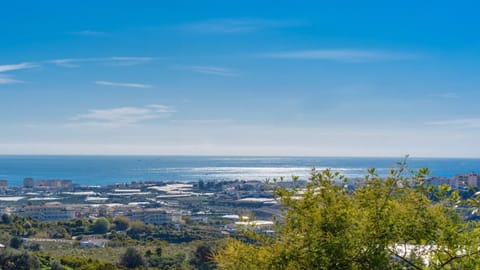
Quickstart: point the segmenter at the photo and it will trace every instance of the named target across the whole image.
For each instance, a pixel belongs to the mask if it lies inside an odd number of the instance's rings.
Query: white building
[[[49,221],[70,220],[75,218],[75,210],[71,207],[59,204],[54,205],[29,206],[27,206],[17,209],[16,214],[23,216],[30,217],[42,221]]]

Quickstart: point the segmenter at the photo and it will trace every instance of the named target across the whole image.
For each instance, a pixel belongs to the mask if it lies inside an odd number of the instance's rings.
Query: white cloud
[[[86,125],[95,126],[116,127],[137,124],[148,120],[168,117],[169,115],[175,111],[170,107],[165,105],[152,104],[141,107],[122,107],[106,109],[91,109],[86,113],[78,115],[72,118],[75,122],[70,124],[70,126]]]
[[[37,67],[37,65],[32,63],[26,62],[23,63],[15,64],[0,65],[0,73],[13,71],[27,69]],[[21,83],[22,81],[14,79],[14,77],[6,75],[0,75],[0,85],[3,84],[8,84]]]
[[[95,84],[100,85],[111,86],[118,87],[122,87],[139,88],[151,88],[152,86],[147,84],[133,83],[125,83],[106,81],[95,81]]]
[[[460,128],[480,128],[480,118],[464,118],[460,119],[454,119],[435,121],[427,122],[426,125],[439,126],[453,127]]]
[[[286,51],[260,54],[261,57],[283,59],[298,59],[321,60],[325,60],[347,62],[362,62],[386,60],[397,60],[412,59],[416,57],[415,55],[406,53],[398,53],[376,50],[341,49],[319,49],[315,50],[308,50]]]
[[[240,74],[236,71],[232,69],[223,67],[213,66],[197,66],[193,65],[195,66],[175,66],[175,68],[185,70],[189,70],[193,72],[212,75],[223,76],[239,76]]]
[[[21,83],[22,81],[17,80],[13,79],[9,76],[0,76],[0,85],[3,84],[8,84]]]
[[[157,59],[159,58],[153,57],[141,57],[119,56],[112,56],[114,57],[92,58],[68,58],[49,60],[45,62],[47,62],[58,66],[71,68],[78,67],[80,63],[90,62],[91,63],[100,63],[113,65],[120,66],[128,66],[146,63]]]
[[[183,28],[192,31],[196,32],[209,33],[238,33],[253,32],[261,29],[272,28],[295,26],[301,23],[297,21],[282,21],[261,19],[249,18],[225,18],[223,19],[214,19],[196,22],[188,24],[183,25]]]
[[[58,66],[71,68],[80,66],[74,63],[79,62],[81,62],[81,59],[72,59],[66,58],[68,59],[57,59],[46,61],[53,64],[54,64]]]
[[[115,65],[133,65],[146,63],[154,60],[158,58],[152,57],[120,57],[116,56],[118,57],[111,57],[106,59],[107,62],[110,62]]]
[[[37,65],[27,62],[22,63],[16,64],[0,65],[0,72],[5,72],[17,70],[28,69],[32,68],[37,67]]]

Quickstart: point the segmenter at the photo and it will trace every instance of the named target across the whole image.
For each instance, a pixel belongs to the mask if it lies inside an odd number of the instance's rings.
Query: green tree
[[[329,170],[318,172],[314,170],[305,187],[300,187],[294,178],[295,188],[288,188],[283,185],[274,185],[273,192],[285,210],[283,219],[279,221],[273,237],[252,230],[245,233],[251,239],[247,242],[233,239],[228,240],[227,245],[214,256],[221,269],[426,269],[438,269],[447,268],[464,269],[480,265],[478,244],[480,243],[480,229],[477,223],[463,221],[454,209],[459,205],[459,194],[442,186],[438,188],[430,187],[425,184],[426,169],[422,169],[415,173],[409,170],[404,163],[400,163],[398,169],[392,169],[388,177],[380,177],[374,169],[370,169],[367,175],[353,191],[346,188],[347,181],[344,177]]]
[[[155,251],[155,254],[159,257],[163,256],[162,255],[162,253],[163,251],[161,246],[158,246]]]
[[[140,252],[135,249],[129,246],[121,258],[121,265],[122,265],[130,269],[140,267],[145,265],[145,261]]]
[[[100,218],[96,219],[91,228],[93,233],[98,234],[103,234],[107,232],[108,232],[110,224],[109,223],[107,219],[103,218]]]
[[[141,235],[148,233],[150,231],[149,227],[142,222],[140,221],[132,221],[134,222],[130,222],[130,226],[128,230],[127,231],[127,235],[134,239],[139,239]]]
[[[52,260],[50,264],[50,266],[51,270],[64,270],[67,269],[63,266],[62,265],[58,260]]]
[[[40,263],[38,258],[25,251],[22,252],[14,250],[4,252],[0,253],[0,268],[3,270],[35,270],[40,268]]]
[[[5,213],[5,215],[4,213],[1,217],[2,223],[6,224],[10,224],[11,220],[11,219],[10,215]]]
[[[22,246],[23,242],[23,239],[20,237],[15,236],[10,239],[10,243],[9,244],[11,248],[18,249]]]
[[[123,217],[119,216],[120,217],[115,217],[115,220],[114,218],[113,222],[115,226],[115,230],[122,231],[127,230],[129,226],[129,219],[127,217]]]
[[[213,257],[215,248],[213,244],[211,243],[201,243],[195,250],[193,258],[190,260],[190,264],[195,267],[195,269],[207,270],[211,269],[215,269],[216,265],[213,260]]]

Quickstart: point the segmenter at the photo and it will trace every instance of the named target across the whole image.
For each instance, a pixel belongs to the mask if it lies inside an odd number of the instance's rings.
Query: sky
[[[478,15],[480,4],[475,1],[189,1],[19,1],[3,1],[0,11],[0,154],[258,155],[305,156],[402,156],[406,154],[416,157],[480,157],[480,88],[480,19]]]

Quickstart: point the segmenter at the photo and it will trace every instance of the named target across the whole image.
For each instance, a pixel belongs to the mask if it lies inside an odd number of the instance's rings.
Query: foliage
[[[129,219],[126,217],[118,216],[120,217],[115,217],[115,220],[114,218],[113,222],[115,226],[115,230],[120,231],[124,231],[128,229],[129,225]]]
[[[216,246],[212,243],[207,242],[200,244],[196,249],[193,257],[190,261],[190,264],[194,266],[196,270],[197,269],[206,270],[212,269],[216,269],[216,265],[214,261],[213,260],[213,256],[216,250]]]
[[[30,270],[39,269],[40,265],[38,258],[29,253],[25,251],[7,250],[7,251],[0,253],[0,268],[4,270]]]
[[[11,248],[18,249],[22,246],[23,242],[23,239],[20,237],[15,237],[17,236],[10,238],[10,242],[9,245]]]
[[[245,233],[251,239],[247,243],[234,239],[228,240],[227,246],[214,256],[221,269],[426,269],[466,269],[480,264],[478,244],[480,243],[480,229],[477,223],[463,221],[454,209],[460,203],[458,193],[453,192],[446,187],[433,188],[426,185],[425,177],[428,173],[428,169],[421,169],[417,172],[410,171],[404,163],[399,163],[398,169],[392,169],[388,177],[381,177],[371,168],[364,179],[358,183],[355,190],[348,189],[348,180],[338,173],[327,170],[320,172],[313,170],[310,179],[305,187],[287,188],[274,179],[274,193],[281,204],[285,207],[283,219],[278,223],[273,237],[252,230]],[[299,179],[294,178],[294,184]]]
[[[122,257],[121,260],[121,265],[131,269],[143,266],[145,265],[145,261],[140,252],[135,249],[136,248],[129,247],[125,252]]]
[[[50,264],[51,270],[64,270],[67,269],[63,266],[62,265],[58,260],[52,260],[52,262]]]
[[[5,213],[5,214],[2,215],[1,218],[2,223],[6,224],[10,224],[11,220],[11,219],[10,215]]]
[[[107,232],[108,232],[110,224],[109,223],[107,219],[103,218],[100,218],[96,219],[91,228],[92,232],[96,234],[103,234]]]

